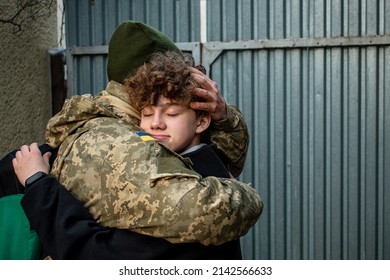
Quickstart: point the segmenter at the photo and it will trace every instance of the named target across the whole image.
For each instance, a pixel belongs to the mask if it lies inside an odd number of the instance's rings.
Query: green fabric
[[[0,198],[0,260],[20,260],[39,259],[41,251],[41,245],[35,231],[31,230],[29,222],[20,204],[23,194],[17,194]]]
[[[117,27],[113,34],[109,43],[107,72],[109,80],[113,80],[123,84],[126,77],[130,74],[134,74],[137,69],[143,64],[148,56],[155,52],[161,51],[162,52],[170,50],[182,54],[182,53],[172,41],[165,35],[159,31],[151,27],[140,22],[130,21],[126,21]]]

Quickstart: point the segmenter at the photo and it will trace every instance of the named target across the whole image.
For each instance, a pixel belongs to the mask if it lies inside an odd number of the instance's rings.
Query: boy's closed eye
[[[141,112],[141,116],[144,117],[148,117],[153,115],[154,113],[153,109],[151,108],[145,107],[147,108],[142,109]]]
[[[168,106],[164,109],[164,113],[169,116],[176,116],[182,114],[186,109],[186,108],[180,105],[171,105],[169,106]]]

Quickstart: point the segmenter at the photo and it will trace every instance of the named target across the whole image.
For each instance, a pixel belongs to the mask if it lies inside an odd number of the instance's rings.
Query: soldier
[[[59,153],[52,171],[71,191],[77,189],[87,197],[93,197],[87,204],[98,221],[108,226],[116,226],[120,224],[124,227],[144,234],[164,238],[172,242],[200,242],[204,244],[218,244],[241,237],[257,220],[262,210],[262,203],[258,195],[250,186],[233,180],[210,178],[203,178],[188,167],[180,156],[171,152],[155,141],[143,141],[139,133],[137,112],[131,105],[121,85],[112,81],[104,92],[95,97],[88,96],[74,97],[67,101],[62,111],[49,122],[47,135],[48,143],[54,147],[60,146]],[[236,126],[242,116],[230,105],[226,111],[234,114]],[[194,79],[202,85],[204,77],[193,75]],[[143,32],[150,31],[149,27],[141,26]],[[134,28],[134,23],[130,23],[130,29]],[[197,93],[205,93],[200,88]],[[109,45],[114,41],[115,33]],[[125,197],[127,202],[123,203]]]

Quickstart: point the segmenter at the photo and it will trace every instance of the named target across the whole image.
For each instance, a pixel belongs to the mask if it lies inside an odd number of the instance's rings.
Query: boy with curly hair
[[[194,64],[192,57],[188,55],[183,57],[174,52],[153,53],[138,70],[135,75],[130,76],[123,84],[129,93],[130,99],[134,101],[134,105],[141,113],[140,128],[169,149],[191,159],[194,170],[203,176],[232,177],[221,159],[223,155],[218,152],[215,145],[210,144],[207,132],[211,122],[211,115],[204,111],[195,110],[190,107],[191,102],[202,101],[199,97],[192,92],[197,83],[191,78],[192,68]],[[195,68],[204,73],[204,68],[200,65]]]

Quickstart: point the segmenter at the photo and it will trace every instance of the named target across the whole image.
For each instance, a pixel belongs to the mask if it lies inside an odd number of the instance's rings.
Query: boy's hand
[[[15,157],[12,161],[15,173],[17,176],[21,184],[25,187],[25,183],[26,179],[38,172],[41,171],[49,174],[50,166],[49,159],[52,153],[48,152],[43,155],[43,157],[37,143],[33,143],[29,146],[24,144],[21,148],[20,151],[16,152]]]

